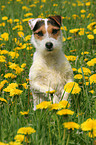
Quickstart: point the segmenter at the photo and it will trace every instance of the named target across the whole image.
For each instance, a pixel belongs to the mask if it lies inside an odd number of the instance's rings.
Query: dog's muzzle
[[[53,49],[53,43],[51,42],[47,42],[45,45],[47,50],[50,51],[54,50]]]

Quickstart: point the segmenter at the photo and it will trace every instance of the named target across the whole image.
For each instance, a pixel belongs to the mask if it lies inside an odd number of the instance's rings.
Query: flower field
[[[71,1],[67,0],[21,0],[0,0],[0,10],[1,14],[0,21],[0,145],[96,145],[96,13],[96,0],[75,0]],[[32,32],[29,27],[28,22],[31,18],[45,18],[51,15],[62,15],[62,25],[61,29],[63,33],[63,50],[72,67],[74,75],[74,82],[66,84],[64,87],[64,90],[69,93],[69,97],[67,101],[62,100],[58,103],[53,104],[51,100],[43,102],[37,105],[37,110],[33,112],[33,107],[32,94],[30,90],[29,81],[28,75],[32,62],[33,53],[35,52],[35,48],[30,44],[30,40]],[[56,90],[51,91],[46,93],[53,95]]]

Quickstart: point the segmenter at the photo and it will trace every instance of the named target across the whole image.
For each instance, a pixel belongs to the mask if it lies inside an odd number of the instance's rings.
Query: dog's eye
[[[43,36],[43,32],[42,31],[38,31],[40,32],[36,33],[38,36]]]
[[[60,30],[58,29],[53,29],[52,32],[53,36],[54,35]]]

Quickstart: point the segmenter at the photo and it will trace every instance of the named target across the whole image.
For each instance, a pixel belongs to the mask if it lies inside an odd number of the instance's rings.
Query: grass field
[[[0,145],[65,145],[96,145],[96,1],[94,0],[52,0],[0,0],[0,11],[1,15],[0,20]],[[29,69],[32,63],[32,57],[35,49],[30,43],[30,38],[32,33],[30,29],[28,24],[28,20],[32,18],[43,17],[41,18],[47,17],[50,15],[62,15],[63,23],[61,28],[63,33],[63,50],[72,67],[74,75],[74,81],[78,87],[75,91],[71,91],[69,97],[71,98],[70,105],[67,101],[62,101],[58,104],[51,104],[51,102],[44,102],[38,105],[38,109],[35,111],[33,111],[32,95],[29,84],[28,79]]]

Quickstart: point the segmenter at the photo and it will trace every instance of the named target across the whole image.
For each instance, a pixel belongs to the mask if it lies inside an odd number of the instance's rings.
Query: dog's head
[[[31,29],[32,30],[33,30],[31,41],[31,43],[35,46],[36,50],[41,52],[42,53],[55,52],[61,49],[62,47],[62,34],[60,28],[62,21],[62,20],[61,16],[51,16],[48,18],[44,19],[40,18],[34,19],[29,20],[29,25]]]

